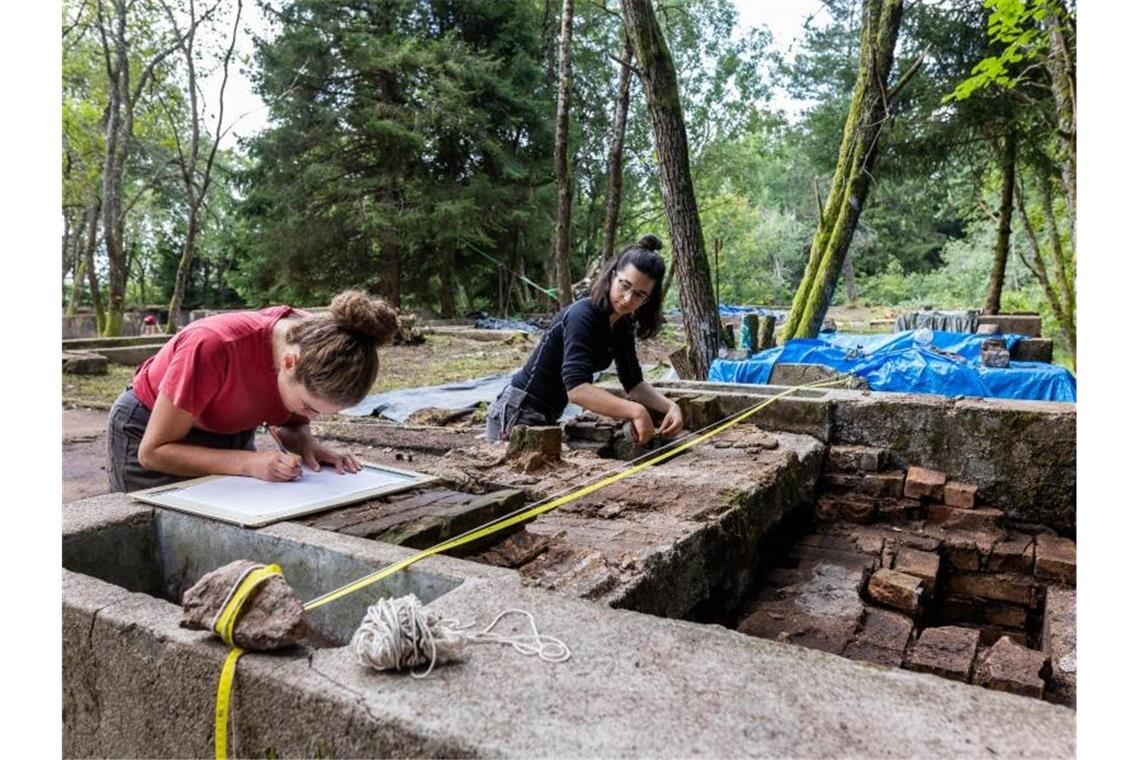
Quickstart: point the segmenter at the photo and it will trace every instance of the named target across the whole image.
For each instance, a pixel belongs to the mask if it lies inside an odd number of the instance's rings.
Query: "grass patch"
[[[135,371],[134,367],[109,363],[107,375],[83,375],[63,374],[62,398],[65,406],[108,409],[131,382]]]

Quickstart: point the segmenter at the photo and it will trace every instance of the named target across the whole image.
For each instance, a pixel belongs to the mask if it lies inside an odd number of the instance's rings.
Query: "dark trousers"
[[[135,395],[129,386],[115,401],[110,411],[108,422],[107,451],[107,471],[111,492],[129,492],[186,480],[187,476],[173,475],[144,468],[138,461],[138,450],[151,413]],[[254,429],[231,434],[221,434],[192,428],[182,442],[212,448],[254,450]]]
[[[508,384],[487,410],[487,419],[486,438],[492,441],[508,440],[511,431],[515,425],[536,426],[548,426],[557,424],[557,418],[551,419],[549,415],[535,408],[535,400],[532,395],[512,385]]]

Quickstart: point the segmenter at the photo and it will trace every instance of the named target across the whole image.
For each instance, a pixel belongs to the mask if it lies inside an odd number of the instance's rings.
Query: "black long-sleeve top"
[[[511,378],[511,385],[524,390],[532,396],[532,403],[550,419],[558,419],[568,403],[568,391],[583,383],[592,382],[594,374],[614,363],[623,387],[627,392],[644,380],[635,351],[634,327],[631,318],[623,317],[611,327],[608,314],[587,298],[580,299],[561,311],[554,319],[540,343],[523,367]]]

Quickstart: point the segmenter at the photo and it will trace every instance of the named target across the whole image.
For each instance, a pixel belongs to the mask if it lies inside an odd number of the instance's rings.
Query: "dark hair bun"
[[[381,299],[374,299],[362,290],[346,290],[335,296],[330,305],[330,314],[337,326],[347,331],[371,338],[379,343],[388,343],[398,326],[396,311]]]
[[[649,251],[660,251],[663,247],[662,240],[657,236],[651,233],[643,236],[638,240],[638,246]]]

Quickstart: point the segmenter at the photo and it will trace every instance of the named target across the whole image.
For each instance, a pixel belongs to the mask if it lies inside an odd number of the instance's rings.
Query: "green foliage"
[[[454,250],[468,291],[488,298],[497,284],[482,261],[466,250],[468,245],[497,251],[503,259],[521,237],[536,243],[542,236],[551,150],[551,129],[545,107],[537,17],[533,5],[474,0],[439,3],[393,0],[360,7],[356,3],[301,0],[286,5],[278,14],[280,33],[258,45],[258,89],[271,106],[272,126],[249,144],[253,164],[244,177],[248,254],[230,281],[246,299],[320,302],[347,285],[360,285],[417,304],[434,305],[439,286],[432,283],[445,251]]]
[[[1064,7],[1062,0],[984,0],[983,5],[991,10],[988,20],[987,33],[990,39],[1002,45],[1000,54],[983,58],[972,70],[970,77],[961,82],[944,100],[965,100],[979,90],[993,86],[1012,89],[1018,85],[1024,75],[1024,68],[1014,65],[1040,58],[1048,48],[1048,30],[1044,25],[1050,10]]]

